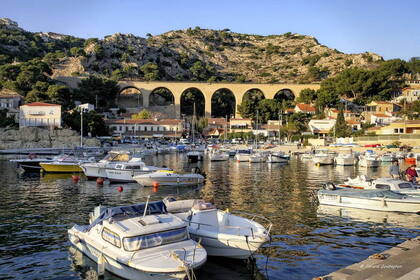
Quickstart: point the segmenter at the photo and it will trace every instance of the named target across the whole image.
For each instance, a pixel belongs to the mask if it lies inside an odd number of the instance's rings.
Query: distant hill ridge
[[[334,75],[349,67],[374,68],[383,58],[375,53],[347,54],[320,44],[315,37],[290,33],[266,36],[236,33],[229,30],[212,30],[199,28],[171,31],[155,36],[149,35],[145,38],[129,34],[116,33],[101,39],[82,39],[71,36],[49,32],[32,33],[24,30],[13,20],[2,18],[0,22],[0,64],[23,61],[34,58],[47,56],[54,70],[54,77],[81,76],[93,74],[122,79],[168,80],[224,81],[271,83],[308,83],[317,82]]]

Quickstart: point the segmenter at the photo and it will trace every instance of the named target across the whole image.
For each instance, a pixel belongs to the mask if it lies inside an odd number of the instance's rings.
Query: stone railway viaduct
[[[120,93],[119,98],[123,95],[125,90],[131,88],[136,90],[142,97],[142,108],[150,108],[150,98],[153,91],[159,88],[164,88],[171,92],[173,96],[173,100],[174,104],[170,106],[165,106],[167,110],[171,110],[171,113],[176,117],[181,117],[181,96],[186,90],[194,88],[199,90],[203,95],[205,103],[205,117],[211,117],[211,100],[214,93],[221,89],[226,89],[230,91],[235,98],[235,117],[239,116],[237,112],[237,106],[241,103],[244,96],[249,90],[256,89],[261,91],[266,99],[273,99],[275,95],[283,90],[286,90],[294,95],[294,98],[298,97],[301,91],[302,90],[307,88],[316,90],[320,88],[319,84],[270,84],[248,83],[218,83],[196,82],[182,82],[148,81],[125,80],[119,81]]]

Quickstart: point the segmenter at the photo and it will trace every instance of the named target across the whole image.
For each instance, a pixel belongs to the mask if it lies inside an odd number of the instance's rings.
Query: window
[[[390,190],[390,186],[385,184],[376,184],[375,187],[377,189]]]
[[[147,126],[144,126],[144,131],[147,131]]]
[[[402,128],[400,128],[399,131],[400,133],[404,133],[404,129]]]
[[[411,189],[413,188],[411,184],[409,183],[401,183],[398,185],[400,189]]]
[[[119,131],[122,131],[122,126],[119,126]]]
[[[394,131],[394,133],[399,133],[399,129],[397,128],[395,128]]]
[[[188,238],[186,227],[178,229],[168,231],[150,234],[138,236],[131,237],[127,237],[123,239],[123,246],[126,251],[134,251],[154,247],[163,245],[182,241]]]
[[[113,245],[120,248],[121,246],[121,242],[120,238],[117,234],[106,228],[104,228],[102,232],[102,236],[103,240],[104,240]]]

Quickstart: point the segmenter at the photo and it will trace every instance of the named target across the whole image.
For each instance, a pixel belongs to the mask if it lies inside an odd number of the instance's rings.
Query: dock
[[[356,263],[324,276],[313,278],[313,280],[361,280],[365,279],[374,280],[389,280],[393,279],[404,280],[420,280],[420,236],[415,237],[381,253],[372,255],[366,259],[358,263]]]
[[[32,154],[43,155],[51,155],[68,154],[72,153],[76,151],[82,152],[87,151],[97,151],[102,150],[105,148],[97,147],[81,147],[83,148],[77,147],[79,148],[40,148],[18,149],[14,149],[0,150],[0,154],[4,154],[5,155],[9,154],[24,155]]]

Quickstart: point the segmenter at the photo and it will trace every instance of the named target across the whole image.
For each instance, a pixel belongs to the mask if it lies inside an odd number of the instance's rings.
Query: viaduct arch
[[[261,91],[266,99],[271,99],[275,98],[276,94],[283,90],[287,90],[294,94],[294,98],[298,97],[301,91],[306,88],[318,90],[320,86],[319,84],[269,84],[247,83],[218,83],[196,82],[179,82],[157,81],[149,81],[123,80],[118,82],[121,91],[127,88],[134,88],[139,90],[143,98],[143,108],[149,108],[151,93],[158,88],[166,88],[172,93],[174,102],[173,107],[169,110],[173,111],[176,117],[180,117],[181,115],[180,109],[181,101],[181,96],[183,92],[190,88],[196,88],[203,94],[205,102],[205,117],[211,117],[211,102],[213,94],[218,90],[223,89],[229,89],[233,94],[236,101],[236,107],[241,103],[244,95],[248,90],[257,89]],[[235,117],[238,117],[237,108],[235,108]]]

